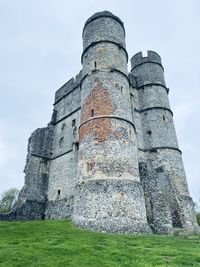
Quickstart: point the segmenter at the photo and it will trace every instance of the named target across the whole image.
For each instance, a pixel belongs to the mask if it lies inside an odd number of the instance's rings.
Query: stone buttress
[[[83,47],[82,62],[83,66],[82,93],[82,106],[79,133],[79,154],[78,177],[77,192],[75,198],[73,220],[77,225],[91,229],[103,231],[116,232],[122,232],[145,233],[149,232],[149,228],[147,224],[143,190],[140,182],[138,168],[138,154],[135,127],[132,121],[130,98],[129,81],[127,75],[127,62],[128,58],[125,43],[125,33],[123,22],[117,17],[108,12],[103,12],[96,14],[88,19],[83,30]]]
[[[139,164],[141,179],[143,184],[147,209],[147,213],[148,221],[156,233],[172,233],[174,227],[183,228],[191,231],[196,227],[195,212],[194,214],[193,202],[189,194],[185,173],[182,160],[181,152],[178,145],[173,120],[173,114],[170,108],[168,97],[168,89],[166,86],[164,78],[164,70],[162,65],[160,56],[156,53],[152,51],[148,51],[148,57],[143,57],[141,52],[132,57],[131,61],[132,73],[136,79],[137,85],[136,85],[138,96],[138,108],[133,111],[140,114],[142,132],[140,131],[142,141],[139,146]]]

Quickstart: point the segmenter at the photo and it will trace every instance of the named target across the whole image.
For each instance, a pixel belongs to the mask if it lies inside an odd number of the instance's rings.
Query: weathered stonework
[[[0,220],[64,219],[71,218],[76,225],[97,231],[116,232],[173,234],[175,229],[183,229],[189,232],[199,232],[196,221],[193,202],[189,194],[187,183],[180,150],[178,146],[173,120],[173,114],[170,107],[168,96],[169,90],[166,86],[161,58],[156,52],[148,51],[147,57],[143,57],[141,51],[131,58],[131,71],[128,75],[127,69],[128,55],[126,49],[124,24],[120,19],[107,11],[95,14],[86,21],[83,31],[83,52],[81,58],[83,68],[76,77],[71,79],[56,92],[53,114],[50,122],[47,127],[36,130],[29,139],[28,152],[25,169],[25,184],[11,213],[7,214],[0,214]]]

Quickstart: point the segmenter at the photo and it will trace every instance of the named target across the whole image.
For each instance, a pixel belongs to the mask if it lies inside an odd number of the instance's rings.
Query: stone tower
[[[193,227],[194,223],[194,217],[193,202],[189,194],[185,173],[182,160],[181,152],[178,145],[173,120],[173,113],[170,108],[168,96],[169,89],[166,86],[164,76],[164,69],[159,55],[152,51],[148,51],[148,57],[143,57],[141,52],[132,57],[131,62],[131,74],[135,77],[137,85],[136,87],[137,93],[137,107],[134,112],[139,113],[140,119],[140,133],[142,141],[139,142],[138,146],[140,158],[139,161],[141,180],[143,184],[147,209],[147,213],[148,221],[153,225],[153,229],[157,232],[169,232],[173,231],[173,227],[181,227],[189,229]]]
[[[126,50],[124,25],[121,20],[108,12],[94,14],[87,22],[83,30],[83,47],[82,62],[83,66],[82,73],[83,77],[81,86],[82,88],[82,106],[79,133],[79,149],[78,184],[77,196],[75,196],[74,213],[73,218],[76,224],[98,230],[113,231],[146,232],[150,231],[146,219],[145,204],[143,190],[139,179],[137,145],[136,130],[132,121],[132,117],[127,62],[128,59]]]
[[[82,69],[76,77],[71,79],[56,92],[53,112],[51,120],[47,127],[38,129],[30,136],[25,171],[25,184],[20,193],[19,198],[11,213],[0,215],[0,220],[35,219],[58,219],[71,218],[76,225],[98,231],[117,232],[146,233],[153,232],[163,234],[172,234],[176,228],[194,232],[199,231],[195,218],[194,205],[189,193],[180,150],[178,146],[173,120],[173,114],[170,108],[168,97],[169,90],[166,86],[164,78],[164,72],[160,56],[152,51],[148,51],[148,57],[143,57],[141,51],[131,58],[131,73],[127,69],[128,55],[126,49],[124,23],[118,18],[106,10],[95,14],[86,21],[83,31],[83,38]]]

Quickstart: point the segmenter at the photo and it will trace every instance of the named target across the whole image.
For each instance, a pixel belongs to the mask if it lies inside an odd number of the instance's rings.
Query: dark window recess
[[[74,146],[75,147],[75,151],[79,150],[79,143],[77,141]]]
[[[57,192],[57,195],[60,196],[61,190],[60,192],[60,188]]]
[[[90,170],[90,165],[88,161],[87,163],[87,172],[91,171]]]
[[[63,131],[66,126],[66,123],[63,123],[62,126],[61,130],[62,129]]]
[[[60,138],[59,142],[59,146],[62,147],[64,142],[64,137],[63,137],[61,138]]]
[[[97,63],[98,62],[94,61],[94,66],[95,70],[97,67]]]
[[[161,167],[156,168],[156,172],[159,173],[164,172],[164,170],[163,166],[159,166]]]
[[[147,134],[150,135],[153,133],[149,130],[148,132],[147,130]]]
[[[131,130],[129,130],[129,138],[133,137],[132,136]]]
[[[123,90],[123,86],[120,87],[121,93]]]
[[[73,128],[76,124],[76,119],[73,119],[72,122],[72,126]]]
[[[150,152],[157,153],[157,149],[153,148],[150,150]]]
[[[76,137],[77,133],[77,129],[76,126],[73,130],[73,137]]]
[[[167,119],[165,115],[163,115],[162,118],[164,122],[167,122]]]
[[[91,113],[91,117],[95,116],[94,115],[94,110],[92,108]]]

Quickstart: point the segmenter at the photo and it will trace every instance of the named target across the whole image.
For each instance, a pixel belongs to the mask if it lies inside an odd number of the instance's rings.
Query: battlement
[[[147,52],[147,57],[144,57],[142,53],[143,52],[140,52],[134,55],[131,59],[131,67],[132,69],[139,65],[141,65],[141,64],[149,62],[150,63],[156,63],[162,66],[161,58],[156,52],[149,50]]]
[[[101,11],[103,12],[98,12],[91,16],[85,23],[83,30],[84,32],[85,27],[90,23],[95,20],[102,17],[111,18],[119,22],[124,29],[124,24],[120,18],[112,14],[111,12],[107,11]],[[124,30],[125,32],[125,29]]]
[[[82,71],[80,71],[76,76],[72,78],[67,82],[60,88],[56,91],[55,96],[55,104],[58,101],[65,95],[72,91],[73,91],[73,89],[77,87],[81,82],[82,76]]]

